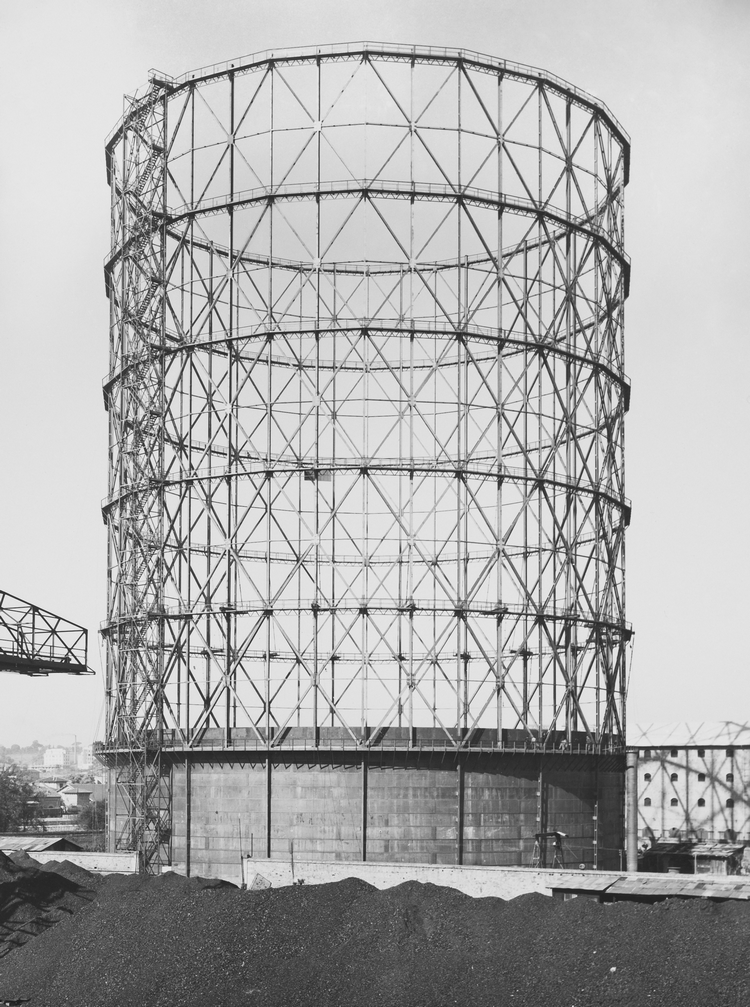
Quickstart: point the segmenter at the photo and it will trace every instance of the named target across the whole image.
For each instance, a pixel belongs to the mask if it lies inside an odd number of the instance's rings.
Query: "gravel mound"
[[[58,884],[65,898],[76,897],[75,909],[0,960],[0,1002],[27,998],[30,1007],[240,1007],[507,1007],[631,1005],[746,1007],[750,1002],[750,905],[739,902],[713,903],[697,899],[645,905],[625,902],[605,905],[582,899],[560,902],[535,893],[507,901],[491,898],[473,899],[451,889],[412,881],[381,892],[361,880],[246,892],[228,884],[170,874],[151,879],[113,875],[80,885],[58,873],[26,870],[28,884]],[[0,860],[0,886],[5,885],[3,871],[13,872]]]

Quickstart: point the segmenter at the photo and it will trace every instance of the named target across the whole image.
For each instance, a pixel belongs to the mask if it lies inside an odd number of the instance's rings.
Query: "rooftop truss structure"
[[[76,674],[94,674],[87,666],[87,652],[88,632],[84,628],[48,611],[0,590],[0,671],[14,672],[30,676],[39,676],[57,673]]]
[[[625,620],[624,538],[631,508],[624,494],[623,442],[629,387],[624,370],[623,313],[630,270],[624,247],[623,193],[628,176],[629,139],[605,105],[545,71],[459,50],[364,44],[264,53],[174,78],[154,73],[148,90],[132,98],[106,149],[112,200],[112,247],[104,268],[111,309],[110,371],[104,390],[110,425],[110,486],[103,510],[109,537],[107,750],[117,759],[132,812],[122,831],[155,854],[167,826],[156,765],[165,749],[198,747],[208,731],[273,750],[301,733],[335,728],[362,751],[377,746],[389,728],[430,728],[441,745],[469,749],[477,732],[519,732],[530,744],[620,750],[624,735],[625,648],[631,632]]]

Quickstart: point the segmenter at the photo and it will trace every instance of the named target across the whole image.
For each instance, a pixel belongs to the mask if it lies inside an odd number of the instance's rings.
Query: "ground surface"
[[[629,903],[606,905],[580,899],[562,902],[537,894],[511,900],[473,899],[451,889],[411,882],[382,892],[359,880],[248,893],[220,883],[168,874],[154,879],[120,876],[101,879],[67,863],[36,869],[27,857],[0,860],[0,1003],[27,998],[30,1007],[240,1007],[538,1007],[597,1007],[601,1005],[750,1007],[750,905],[741,902],[669,901],[651,906]]]

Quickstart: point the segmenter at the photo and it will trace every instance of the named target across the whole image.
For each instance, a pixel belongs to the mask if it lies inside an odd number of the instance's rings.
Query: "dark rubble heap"
[[[508,900],[471,898],[451,889],[411,882],[382,892],[361,881],[246,892],[222,882],[167,874],[157,878],[112,875],[101,879],[67,863],[39,867],[25,857],[0,860],[0,1003],[26,1000],[30,1007],[249,1007],[470,1007],[535,1007],[546,1002],[566,1007],[595,1007],[612,1004],[732,1007],[750,1004],[750,906],[739,902],[713,903],[697,899],[645,905],[624,902],[605,906],[583,899],[560,902],[538,894]]]

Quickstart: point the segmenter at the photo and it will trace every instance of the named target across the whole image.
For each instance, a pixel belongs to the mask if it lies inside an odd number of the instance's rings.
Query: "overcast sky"
[[[462,47],[545,68],[605,100],[633,139],[632,173],[626,196],[626,246],[634,265],[626,314],[627,370],[633,384],[627,428],[626,487],[634,508],[627,544],[628,617],[635,627],[629,706],[630,723],[750,719],[748,497],[750,493],[750,333],[747,326],[750,265],[750,2],[744,0],[238,0],[0,0],[0,587],[88,626],[94,679],[0,677],[0,743],[91,741],[101,729],[103,686],[98,628],[105,611],[105,536],[99,507],[106,490],[106,420],[100,388],[107,368],[108,317],[101,264],[109,245],[109,199],[104,170],[104,139],[122,112],[122,97],[146,82],[150,67],[172,74],[273,47],[365,40]]]

